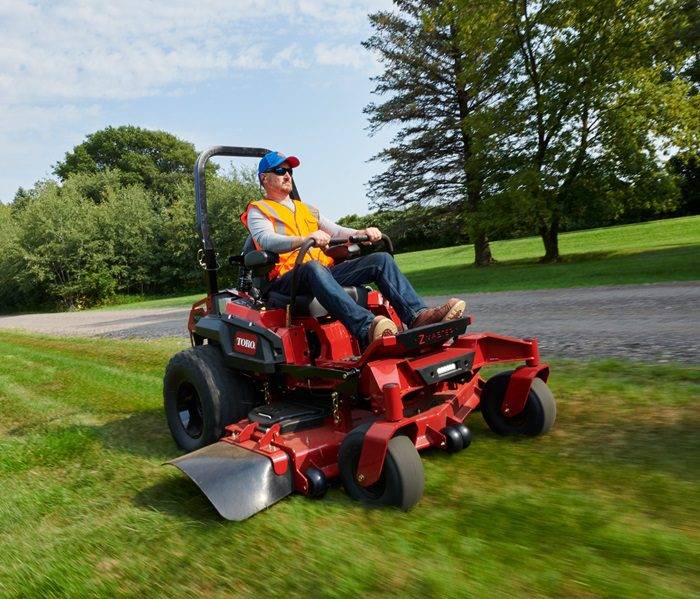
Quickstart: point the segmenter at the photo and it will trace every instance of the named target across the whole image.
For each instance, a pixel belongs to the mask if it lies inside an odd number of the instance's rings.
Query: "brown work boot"
[[[426,309],[420,312],[411,324],[410,328],[414,328],[425,325],[448,321],[460,318],[463,314],[466,308],[466,301],[457,298],[453,298],[441,306]]]
[[[395,335],[398,331],[397,325],[390,319],[384,316],[376,316],[370,326],[368,332],[368,342],[371,343],[379,339],[386,334]]]

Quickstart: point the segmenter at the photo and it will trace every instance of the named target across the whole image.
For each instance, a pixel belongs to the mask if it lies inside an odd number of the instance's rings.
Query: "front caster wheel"
[[[344,439],[339,451],[339,460],[340,478],[349,496],[371,507],[388,506],[395,506],[407,511],[417,503],[423,495],[424,485],[424,473],[420,457],[414,445],[408,437],[398,436],[391,439],[388,444],[388,449],[381,475],[377,482],[367,487],[361,486],[356,479],[358,465],[365,435],[369,425],[362,425],[349,433]]]
[[[464,449],[464,440],[460,430],[454,426],[448,426],[441,431],[445,438],[445,444],[444,448],[447,453],[455,453]]]
[[[319,468],[311,467],[306,470],[305,474],[308,482],[308,487],[307,496],[312,499],[320,499],[326,494],[328,487],[328,483],[325,474]]]
[[[492,431],[500,435],[510,435],[517,434],[531,436],[536,436],[547,432],[552,426],[556,418],[556,405],[552,392],[543,380],[535,378],[532,383],[528,397],[523,410],[512,417],[505,416],[501,411],[510,378],[512,372],[503,372],[494,376],[487,381],[482,393],[481,402],[481,410],[485,421]]]
[[[459,431],[462,438],[463,446],[464,450],[470,446],[472,439],[472,434],[470,430],[467,426],[463,424],[459,424],[454,427]]]

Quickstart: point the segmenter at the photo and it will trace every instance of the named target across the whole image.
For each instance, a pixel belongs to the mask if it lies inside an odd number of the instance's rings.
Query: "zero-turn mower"
[[[269,150],[257,148],[215,147],[200,154],[195,166],[195,198],[197,222],[202,239],[201,262],[206,271],[207,296],[193,305],[188,324],[193,346],[172,357],[164,377],[164,406],[172,437],[187,454],[169,461],[192,479],[226,520],[243,520],[295,491],[317,499],[325,494],[329,481],[339,478],[348,494],[366,505],[411,508],[420,500],[424,489],[424,474],[419,452],[432,446],[453,453],[467,448],[473,438],[464,421],[477,408],[492,431],[500,435],[517,434],[535,436],[549,431],[557,414],[554,398],[546,383],[550,368],[540,361],[537,339],[521,339],[490,333],[467,334],[470,316],[408,330],[379,291],[363,287],[346,288],[348,295],[375,314],[392,318],[400,331],[363,346],[338,320],[331,318],[315,298],[298,293],[293,282],[290,296],[264,292],[266,275],[276,264],[277,254],[254,249],[249,239],[242,254],[228,258],[241,271],[236,289],[218,290],[218,264],[208,222],[204,166],[212,156],[261,157]],[[360,256],[367,238],[332,239],[328,251],[336,262]],[[521,365],[485,380],[478,373],[483,366],[512,361]],[[299,248],[297,266],[315,242],[310,239]],[[394,252],[389,237],[383,236],[383,251]],[[291,197],[299,198],[295,186]]]

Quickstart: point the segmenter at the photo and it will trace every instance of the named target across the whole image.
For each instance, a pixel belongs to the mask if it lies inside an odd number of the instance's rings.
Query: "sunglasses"
[[[265,172],[272,173],[278,176],[282,176],[286,173],[290,175],[291,177],[293,174],[293,169],[291,168],[287,168],[278,166],[267,171]]]

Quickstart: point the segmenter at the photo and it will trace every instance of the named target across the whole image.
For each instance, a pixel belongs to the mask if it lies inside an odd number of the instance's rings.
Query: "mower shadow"
[[[104,448],[131,454],[145,458],[158,460],[164,462],[178,456],[179,452],[170,435],[162,409],[143,410],[119,419],[113,420],[101,426],[94,428]]]
[[[220,525],[225,522],[212,505],[193,482],[183,475],[177,476],[168,476],[168,478],[141,490],[135,495],[134,504],[138,507],[166,514],[178,518],[197,521],[201,523]]]

